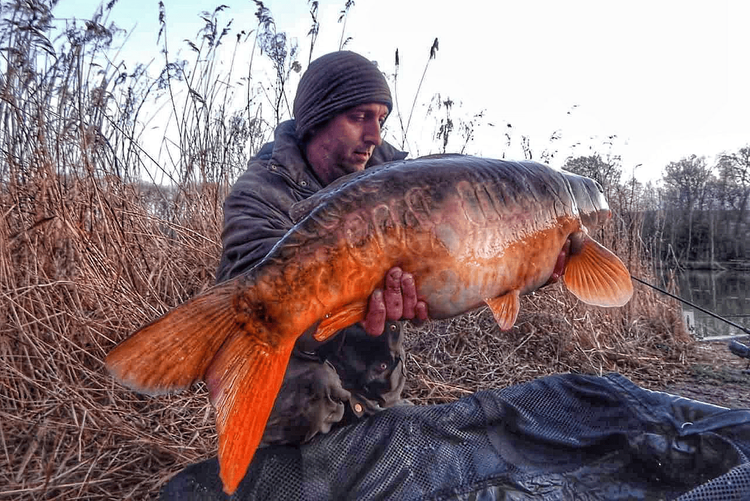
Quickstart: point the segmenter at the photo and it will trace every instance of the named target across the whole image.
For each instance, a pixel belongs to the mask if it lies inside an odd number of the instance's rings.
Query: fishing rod
[[[638,282],[654,289],[696,309],[728,324],[740,330],[746,334],[750,335],[750,330],[736,323],[691,302],[673,294],[659,287],[645,281],[632,275],[631,276],[632,279]]]

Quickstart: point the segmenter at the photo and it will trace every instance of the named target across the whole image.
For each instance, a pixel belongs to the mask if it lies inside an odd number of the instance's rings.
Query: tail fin
[[[236,489],[245,474],[263,435],[264,430],[283,380],[294,342],[279,346],[272,346],[259,341],[260,336],[255,336],[249,333],[234,334],[221,349],[209,367],[205,378],[209,391],[209,397],[216,410],[216,424],[219,441],[218,455],[224,491],[231,495]]]
[[[232,494],[242,479],[261,439],[277,394],[281,385],[295,339],[278,346],[266,343],[269,333],[257,331],[261,326],[248,321],[246,316],[239,319],[233,301],[238,288],[228,285],[219,286],[187,302],[138,331],[111,351],[106,358],[106,364],[110,372],[125,385],[141,393],[156,394],[185,389],[201,378],[207,382],[210,399],[216,410],[216,423],[219,439],[220,474],[226,492]]]
[[[126,386],[137,391],[153,395],[185,389],[198,380],[202,379],[212,359],[230,334],[242,331],[242,325],[236,322],[232,299],[236,288],[219,286],[187,302],[139,330],[112,350],[107,356],[105,362],[110,373]]]
[[[566,266],[563,280],[567,288],[582,301],[589,304],[606,307],[622,306],[628,302],[633,293],[633,287],[629,272],[620,259],[610,251],[589,237],[584,237],[580,252],[572,253]]]

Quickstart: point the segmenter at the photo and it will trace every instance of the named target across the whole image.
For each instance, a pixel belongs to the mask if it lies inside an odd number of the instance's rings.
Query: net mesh
[[[619,375],[600,377],[568,374],[548,377],[501,390],[480,392],[450,404],[427,406],[397,406],[352,426],[341,428],[300,447],[272,447],[259,451],[233,499],[353,499],[370,500],[465,499],[552,500],[567,499],[608,500],[631,499],[728,500],[750,499],[750,410],[730,410],[658,392],[646,391]],[[170,481],[162,492],[162,499],[223,499],[216,459],[189,467]]]

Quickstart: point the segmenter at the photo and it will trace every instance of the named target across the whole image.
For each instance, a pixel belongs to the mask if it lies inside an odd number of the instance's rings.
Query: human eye
[[[361,111],[355,111],[351,113],[350,112],[349,116],[352,121],[359,122],[366,120],[366,116],[365,112]]]

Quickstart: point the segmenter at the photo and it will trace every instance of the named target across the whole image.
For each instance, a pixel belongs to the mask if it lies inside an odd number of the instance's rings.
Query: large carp
[[[602,306],[621,306],[632,296],[632,281],[620,259],[587,236],[587,227],[598,225],[611,215],[600,186],[595,181],[532,162],[511,162],[455,155],[394,162],[342,178],[301,205],[297,211],[305,214],[253,270],[208,290],[136,332],[107,355],[106,365],[114,376],[133,390],[154,394],[185,389],[198,380],[205,380],[216,412],[220,474],[226,493],[234,493],[254,455],[283,379],[290,354],[297,338],[309,329],[319,341],[364,318],[368,298],[375,288],[381,288],[387,271],[396,265],[414,275],[419,299],[426,301],[430,318],[448,318],[487,303],[503,331],[513,327],[519,308],[519,295],[528,293],[561,276],[568,290],[587,303]]]

